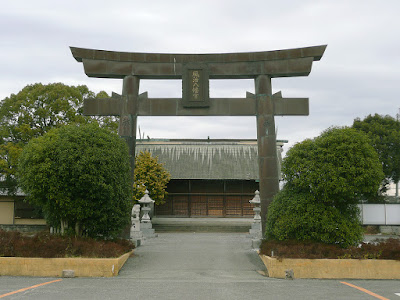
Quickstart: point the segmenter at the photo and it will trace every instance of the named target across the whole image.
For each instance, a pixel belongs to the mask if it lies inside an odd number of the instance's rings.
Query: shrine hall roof
[[[224,179],[231,180],[258,180],[259,176],[258,171],[258,161],[257,140],[146,140],[138,141],[136,147],[137,152],[148,150],[154,157],[158,157],[158,161],[164,164],[166,169],[170,172],[172,179],[209,179],[220,180]],[[286,141],[277,141],[277,153],[279,166],[281,161],[281,148]]]

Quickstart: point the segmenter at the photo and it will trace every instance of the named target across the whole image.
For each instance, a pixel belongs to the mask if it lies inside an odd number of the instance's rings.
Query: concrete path
[[[143,245],[136,249],[134,257],[127,262],[125,266],[120,272],[120,278],[131,278],[137,280],[168,281],[217,282],[225,282],[233,280],[264,280],[264,277],[257,272],[259,270],[265,270],[265,267],[259,258],[256,252],[250,248],[251,240],[246,238],[246,234],[214,233],[160,233],[157,238],[146,240]]]
[[[159,237],[148,240],[142,246],[135,250],[135,255],[128,260],[117,278],[76,278],[53,281],[58,278],[13,277],[0,277],[0,298],[5,299],[132,299],[180,299],[227,299],[232,300],[255,299],[378,299],[373,296],[341,282],[346,282],[374,293],[384,299],[400,299],[400,281],[396,280],[306,280],[302,279],[288,280],[263,277],[256,271],[265,269],[257,255],[250,247],[251,241],[242,233],[160,233]]]

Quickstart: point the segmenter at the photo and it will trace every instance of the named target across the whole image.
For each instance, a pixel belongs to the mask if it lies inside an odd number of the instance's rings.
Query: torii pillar
[[[263,233],[265,233],[264,228],[265,228],[267,211],[269,205],[272,201],[274,196],[279,190],[279,182],[278,165],[276,149],[276,135],[274,115],[274,106],[271,83],[271,78],[266,75],[259,75],[255,80],[256,105],[257,115],[257,135],[258,149],[259,171],[259,184],[260,192],[261,214],[261,218]]]
[[[265,233],[266,216],[268,207],[279,188],[279,179],[276,150],[275,115],[309,115],[308,98],[283,98],[280,92],[272,95],[271,78],[283,77],[309,76],[313,61],[320,60],[327,46],[325,45],[310,47],[272,51],[240,53],[207,54],[129,53],[70,47],[76,61],[83,62],[85,73],[90,77],[123,79],[123,87],[122,96],[115,94],[110,99],[87,99],[84,104],[84,115],[120,115],[119,135],[127,141],[130,150],[133,180],[137,116],[255,116],[257,120],[257,130],[261,212],[263,233]],[[209,79],[255,79],[255,95],[247,93],[245,98],[209,98]],[[138,95],[140,79],[182,79],[182,98],[148,98],[146,93]]]
[[[131,168],[131,180],[133,184],[134,178],[135,155],[136,141],[137,115],[138,105],[139,89],[139,85],[140,79],[136,76],[128,75],[123,79],[123,83],[122,96],[120,100],[120,106],[119,104],[120,114],[119,112],[120,119],[118,131],[119,136],[123,138],[126,142],[129,148]]]

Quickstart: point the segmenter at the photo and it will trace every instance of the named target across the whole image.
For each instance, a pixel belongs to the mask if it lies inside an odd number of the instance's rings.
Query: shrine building
[[[252,206],[248,201],[254,197],[254,192],[259,189],[258,153],[256,140],[202,139],[204,140],[182,139],[161,139],[159,140],[138,140],[136,146],[136,152],[149,151],[153,157],[158,157],[158,161],[171,173],[171,180],[167,187],[168,197],[165,204],[155,207],[155,216],[184,217],[248,217],[253,216]],[[282,159],[281,154],[283,144],[288,141],[277,141],[277,153],[279,165]]]

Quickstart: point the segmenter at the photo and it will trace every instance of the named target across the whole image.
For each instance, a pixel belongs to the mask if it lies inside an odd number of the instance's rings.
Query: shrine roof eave
[[[204,63],[223,63],[246,62],[255,62],[292,59],[301,58],[312,57],[314,61],[319,61],[323,55],[327,46],[328,45],[321,45],[317,46],[270,51],[254,52],[220,53],[196,54],[151,53],[125,52],[112,51],[72,47],[70,47],[73,56],[78,62],[82,62],[82,59],[101,60],[120,62],[153,63],[185,63],[189,62]]]

